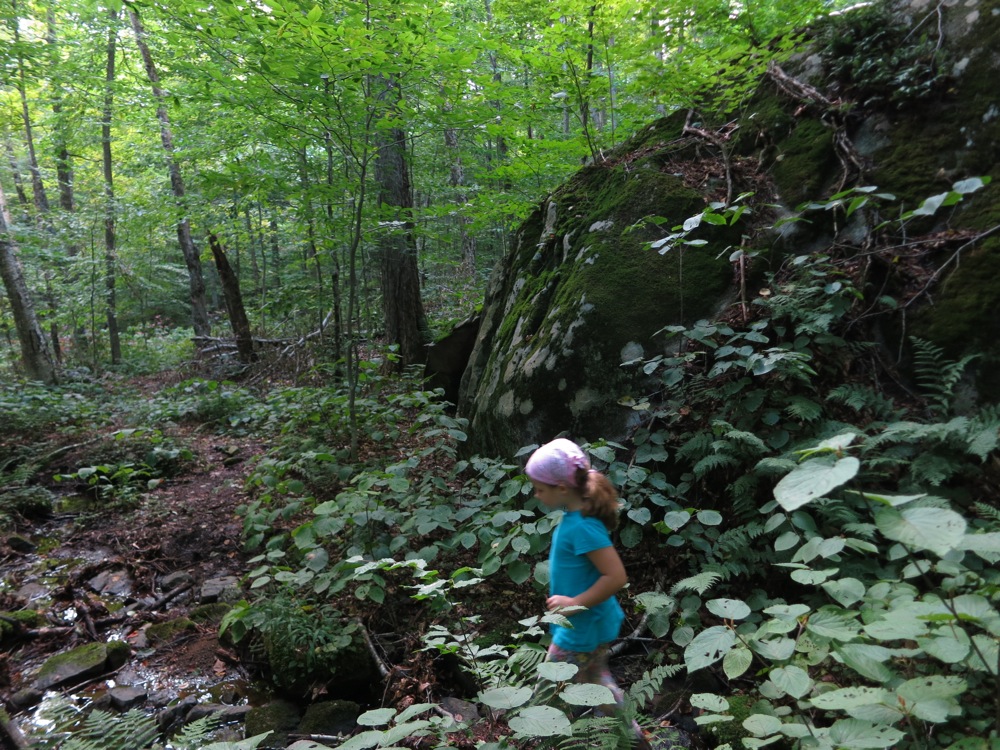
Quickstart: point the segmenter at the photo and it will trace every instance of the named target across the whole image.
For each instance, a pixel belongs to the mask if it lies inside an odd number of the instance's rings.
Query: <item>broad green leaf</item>
[[[753,660],[752,652],[746,647],[739,646],[728,651],[723,659],[723,670],[727,678],[732,680],[744,674],[751,665]]]
[[[763,737],[771,735],[779,732],[782,724],[781,720],[777,717],[763,714],[753,714],[742,722],[743,727],[756,736]]]
[[[366,711],[358,717],[358,725],[365,727],[380,727],[386,725],[396,717],[396,709],[392,708],[377,708],[371,711]]]
[[[820,636],[845,641],[851,640],[856,637],[860,629],[860,625],[856,620],[851,612],[847,610],[842,610],[832,607],[823,607],[808,618],[806,625],[808,631]]]
[[[751,610],[749,606],[740,600],[728,599],[714,599],[707,602],[706,607],[711,613],[721,618],[729,620],[738,620],[746,618],[751,614]]]
[[[611,705],[615,703],[615,696],[607,686],[597,684],[586,683],[568,685],[558,696],[570,705],[585,706],[594,706]]]
[[[338,746],[338,750],[364,750],[385,744],[385,732],[377,730],[367,730],[351,737],[345,742]]]
[[[751,648],[763,657],[771,661],[783,661],[790,658],[795,653],[796,641],[790,638],[776,638],[767,640],[754,640],[750,642]]]
[[[971,668],[977,671],[985,672],[995,677],[997,676],[998,654],[1000,644],[996,638],[978,633],[972,636],[973,649],[966,662]]]
[[[701,510],[696,515],[698,521],[707,526],[716,526],[722,523],[723,519],[722,515],[716,511],[712,510]]]
[[[940,508],[910,508],[899,511],[887,508],[876,512],[875,521],[879,530],[886,538],[911,547],[929,550],[942,557],[961,544],[965,536],[966,522],[962,516],[951,510]]]
[[[865,586],[861,582],[854,578],[849,577],[832,581],[827,581],[822,584],[823,589],[835,600],[844,607],[848,607],[863,598],[865,593]]]
[[[691,514],[686,511],[672,511],[665,514],[664,517],[663,522],[666,526],[675,531],[684,526],[691,519]]]
[[[846,665],[864,677],[873,681],[883,683],[889,682],[894,676],[893,672],[886,666],[892,655],[890,650],[880,646],[856,643],[849,643],[836,646],[833,652]]]
[[[897,691],[900,706],[908,714],[933,723],[946,723],[951,715],[961,715],[961,708],[955,698],[967,690],[967,683],[957,676],[929,675],[908,680],[898,686]]]
[[[957,628],[942,628],[932,637],[917,639],[918,645],[929,655],[947,664],[953,664],[963,661],[971,652],[971,640],[964,630]]]
[[[736,640],[736,634],[730,628],[723,626],[713,626],[698,634],[686,647],[684,653],[684,660],[689,672],[708,666],[723,658],[725,654],[734,644]]]
[[[813,687],[813,681],[805,670],[795,665],[773,668],[769,674],[770,680],[783,692],[795,698],[801,698]]]
[[[508,721],[508,725],[519,737],[528,738],[559,736],[568,736],[572,734],[571,722],[565,713],[556,708],[549,706],[532,706],[521,711]]]
[[[827,459],[812,459],[805,462],[780,480],[774,490],[774,497],[784,510],[793,511],[824,495],[851,480],[859,472],[860,464],[857,458],[850,456],[839,459],[831,465]]]
[[[799,534],[793,531],[787,531],[775,538],[774,547],[775,551],[783,551],[792,548],[799,542],[800,538]]]
[[[489,707],[499,709],[509,709],[521,706],[529,701],[534,690],[530,687],[512,687],[508,686],[486,690],[479,694],[478,700]]]
[[[873,748],[891,748],[906,736],[903,732],[892,727],[886,726],[851,718],[838,721],[829,729],[829,736],[838,748],[860,749]]]
[[[826,710],[847,710],[866,705],[881,703],[889,704],[895,701],[895,693],[883,688],[858,686],[837,689],[813,696],[809,701],[814,707]]]
[[[829,568],[822,570],[798,569],[793,571],[789,576],[796,582],[806,585],[816,585],[821,584],[832,576],[839,572],[839,568]]]
[[[728,700],[721,696],[711,693],[693,693],[689,700],[692,706],[716,713],[724,712],[730,709]]]
[[[539,678],[545,679],[554,682],[564,682],[570,680],[579,671],[579,667],[573,664],[566,662],[547,661],[539,664],[537,668],[537,674]]]
[[[876,493],[862,492],[861,495],[867,499],[888,506],[895,507],[912,502],[921,498],[926,497],[926,493],[915,495],[897,496],[880,494]]]
[[[519,559],[511,563],[507,568],[508,575],[513,582],[517,584],[525,583],[531,575],[531,567],[525,562]]]

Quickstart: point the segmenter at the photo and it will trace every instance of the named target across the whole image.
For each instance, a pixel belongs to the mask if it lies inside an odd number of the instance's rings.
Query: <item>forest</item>
[[[0,25],[0,218],[0,416],[0,749],[131,750],[630,748],[634,719],[652,748],[937,748],[981,750],[1000,748],[1000,415],[991,348],[961,336],[924,337],[919,308],[949,269],[977,269],[997,255],[996,163],[980,163],[886,186],[858,180],[873,174],[841,139],[855,107],[916,114],[960,89],[943,41],[956,3],[690,0],[453,0],[100,1],[5,0]],[[610,655],[625,696],[622,715],[602,716],[607,690],[544,658],[550,626],[566,619],[544,611],[550,540],[560,514],[544,512],[522,467],[535,442],[497,456],[474,451],[476,426],[424,369],[435,343],[495,310],[501,268],[529,297],[565,272],[530,264],[568,253],[584,211],[584,186],[605,189],[604,167],[628,174],[649,157],[673,177],[701,180],[707,197],[695,216],[637,216],[621,235],[695,279],[702,231],[732,232],[723,279],[735,289],[710,319],[691,313],[647,322],[668,345],[621,356],[610,369],[637,373],[645,392],[616,397],[630,429],[571,435],[621,493],[621,524],[613,536],[630,578],[619,596],[627,618]],[[796,97],[787,120],[821,107],[844,179],[798,186],[826,190],[783,214],[764,166],[740,151],[733,124],[763,113],[762,81]],[[834,60],[827,96],[787,73],[806,51]],[[976,98],[984,128],[996,120],[996,94]],[[963,323],[986,339],[996,323],[968,312]],[[580,214],[551,219],[552,195]],[[697,141],[680,167],[680,136]],[[790,169],[793,148],[768,167]],[[967,14],[998,15],[994,1]]]

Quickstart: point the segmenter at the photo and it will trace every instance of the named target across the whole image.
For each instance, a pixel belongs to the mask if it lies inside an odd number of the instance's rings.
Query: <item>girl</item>
[[[628,582],[624,566],[611,541],[610,534],[618,525],[618,493],[607,477],[592,469],[585,453],[572,441],[560,438],[546,444],[535,451],[527,462],[526,471],[539,501],[549,510],[563,508],[565,513],[554,533],[549,556],[550,593],[546,603],[548,611],[559,611],[570,619],[573,628],[551,625],[552,640],[546,660],[571,663],[579,667],[574,682],[599,684],[611,689],[616,705],[600,707],[604,713],[623,708],[623,694],[608,667],[608,644],[618,636],[625,614],[614,596]],[[648,747],[641,729],[633,722],[640,746]]]

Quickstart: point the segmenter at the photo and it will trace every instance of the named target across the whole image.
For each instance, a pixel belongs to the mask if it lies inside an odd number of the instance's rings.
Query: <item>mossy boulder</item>
[[[130,647],[124,641],[111,641],[106,643],[95,643],[84,645],[56,655],[48,659],[39,670],[31,686],[33,690],[42,691],[75,685],[119,668],[127,661],[131,653]]]
[[[632,415],[618,404],[619,399],[637,395],[644,387],[635,372],[621,368],[621,362],[664,352],[667,342],[656,334],[667,324],[690,323],[719,311],[730,287],[732,273],[725,247],[739,240],[736,233],[724,230],[707,233],[708,245],[697,249],[678,246],[662,254],[650,245],[670,231],[656,227],[655,217],[669,217],[676,224],[705,210],[705,196],[674,171],[676,154],[670,150],[684,123],[675,119],[654,124],[606,162],[586,167],[540,205],[517,233],[513,250],[494,272],[488,288],[479,336],[461,385],[458,411],[471,420],[471,450],[508,455],[527,442],[546,440],[565,430],[583,440],[624,433]]]
[[[663,385],[644,382],[642,368],[621,365],[671,351],[660,330],[726,314],[734,300],[750,304],[757,280],[778,269],[789,254],[853,254],[872,271],[861,281],[902,302],[898,317],[875,332],[890,359],[905,373],[909,336],[926,338],[957,358],[976,350],[974,391],[981,400],[995,401],[1000,387],[1000,259],[1000,199],[1000,110],[995,83],[1000,72],[1000,0],[940,5],[941,25],[923,24],[932,7],[923,0],[902,0],[894,5],[876,4],[833,17],[808,32],[808,46],[763,77],[756,93],[739,112],[700,113],[697,128],[685,112],[654,122],[602,161],[585,167],[541,203],[516,232],[511,252],[496,266],[487,289],[479,335],[461,382],[457,411],[470,420],[468,452],[510,456],[520,447],[562,434],[583,440],[623,438],[643,415],[627,405]],[[907,228],[907,236],[944,238],[908,264],[873,256],[866,240],[875,225],[973,177],[991,177],[992,183],[952,207]],[[673,243],[663,255],[651,244],[709,206],[744,193],[751,218],[736,227],[699,227],[700,248]],[[866,206],[845,217],[844,210],[807,209],[839,192],[864,185],[895,196],[885,207]],[[729,261],[735,246],[755,249],[752,270],[737,270]],[[776,230],[786,217],[807,219]],[[925,291],[918,282],[933,281]]]

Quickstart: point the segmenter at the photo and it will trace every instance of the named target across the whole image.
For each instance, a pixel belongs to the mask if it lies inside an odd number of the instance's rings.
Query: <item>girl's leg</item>
[[[623,712],[625,704],[623,692],[610,671],[607,644],[603,644],[592,652],[573,652],[564,650],[554,645],[550,645],[546,660],[564,662],[576,665],[578,669],[573,682],[584,684],[598,684],[607,687],[612,693],[615,703],[600,706],[596,709],[599,715],[613,715]],[[650,747],[646,734],[634,718],[631,722],[633,731],[636,737],[637,744],[640,749]]]

